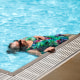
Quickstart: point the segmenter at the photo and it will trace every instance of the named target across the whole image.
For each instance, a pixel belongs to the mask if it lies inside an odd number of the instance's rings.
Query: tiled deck
[[[57,68],[63,64],[67,61],[74,56],[79,53],[80,49],[80,34],[74,38],[72,38],[72,39],[67,41],[64,43],[63,44],[63,45],[56,48],[56,52],[51,54],[47,53],[48,55],[32,65],[21,72],[15,75],[16,76],[11,76],[7,74],[1,73],[0,74],[0,80],[39,80],[46,75]]]

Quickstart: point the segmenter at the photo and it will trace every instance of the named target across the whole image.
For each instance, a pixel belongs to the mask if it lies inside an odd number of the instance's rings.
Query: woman
[[[55,51],[55,47],[62,43],[63,42],[67,40],[68,40],[68,36],[63,35],[61,34],[57,34],[59,35],[51,36],[39,36],[27,37],[20,40],[15,40],[14,42],[10,43],[8,47],[9,47],[9,50],[6,52],[10,53],[14,53],[18,51],[24,51],[29,53],[34,54],[38,56],[40,56],[46,52],[50,52],[51,53]]]

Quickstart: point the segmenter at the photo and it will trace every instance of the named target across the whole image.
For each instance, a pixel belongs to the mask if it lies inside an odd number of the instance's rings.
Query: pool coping
[[[44,54],[31,62],[25,65],[13,72],[5,71],[7,70],[0,69],[0,72],[4,73],[11,76],[14,76],[24,70],[38,61],[47,56],[51,53],[48,52]],[[55,51],[61,47],[65,45],[71,41],[79,36],[80,36],[80,32],[78,35],[76,35],[72,38],[61,44],[55,48]],[[73,34],[72,33],[72,35],[73,35]]]

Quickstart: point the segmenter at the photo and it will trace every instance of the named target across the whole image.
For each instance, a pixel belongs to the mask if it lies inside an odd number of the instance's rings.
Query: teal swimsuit
[[[63,34],[57,34],[59,35],[51,36],[44,36],[45,38],[45,40],[38,40],[34,37],[28,37],[24,40],[28,41],[26,40],[32,40],[33,42],[32,46],[29,48],[25,50],[27,51],[33,49],[37,49],[38,50],[43,54],[44,54],[44,50],[49,47],[52,46],[50,47],[55,47],[67,40],[70,38],[67,36],[61,35]]]

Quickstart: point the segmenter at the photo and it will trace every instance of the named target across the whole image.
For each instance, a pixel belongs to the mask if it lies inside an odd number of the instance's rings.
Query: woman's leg
[[[41,56],[42,55],[41,52],[35,49],[31,50],[28,50],[27,52],[34,55]]]

